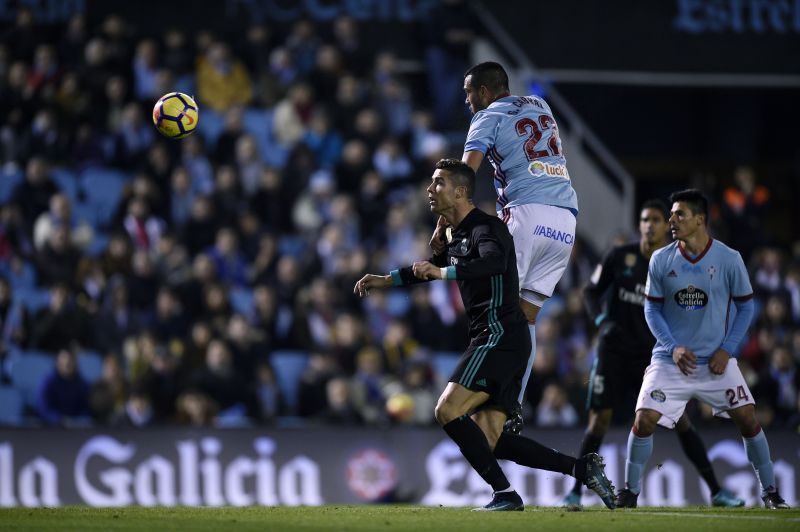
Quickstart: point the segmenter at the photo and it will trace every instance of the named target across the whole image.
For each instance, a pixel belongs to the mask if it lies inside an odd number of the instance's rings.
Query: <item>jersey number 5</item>
[[[528,137],[524,144],[524,149],[528,160],[532,160],[553,155],[561,155],[560,142],[557,126],[552,116],[548,115],[540,115],[537,122],[530,118],[523,118],[516,122],[515,127],[518,136],[526,136]],[[543,130],[549,130],[553,131],[548,142],[548,149],[544,150],[535,150],[537,144],[543,136]]]

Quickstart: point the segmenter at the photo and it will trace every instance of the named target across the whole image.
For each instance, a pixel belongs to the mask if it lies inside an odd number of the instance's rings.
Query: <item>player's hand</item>
[[[730,354],[726,351],[722,349],[717,349],[711,357],[709,361],[709,368],[712,374],[720,375],[724,373],[726,369],[728,362],[730,358]]]
[[[353,292],[360,297],[364,297],[368,295],[370,290],[374,288],[387,288],[392,286],[391,274],[383,276],[368,274],[363,277],[355,284]]]
[[[696,366],[697,359],[695,354],[690,350],[683,346],[679,346],[674,349],[672,354],[673,360],[684,375],[691,375]]]
[[[414,274],[418,279],[427,280],[434,280],[441,279],[441,269],[428,261],[420,261],[414,263],[412,269]]]
[[[443,253],[446,247],[446,230],[449,225],[444,217],[440,215],[438,219],[436,227],[429,243],[430,246],[435,255]]]

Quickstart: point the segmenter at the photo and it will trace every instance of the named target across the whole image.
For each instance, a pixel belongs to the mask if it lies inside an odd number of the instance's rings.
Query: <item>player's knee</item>
[[[633,431],[636,436],[645,437],[652,435],[655,431],[657,420],[655,420],[650,416],[643,413],[643,411],[638,411],[633,425]]]
[[[481,428],[485,435],[489,446],[490,450],[494,451],[498,441],[502,433],[502,428],[501,430],[497,430],[489,428],[481,427]]]
[[[685,413],[678,421],[676,425],[675,430],[682,433],[687,432],[692,429],[692,425]]]
[[[751,405],[746,405],[746,406],[729,412],[731,417],[744,437],[752,437],[758,434],[761,429],[760,425],[755,415],[755,408]]]

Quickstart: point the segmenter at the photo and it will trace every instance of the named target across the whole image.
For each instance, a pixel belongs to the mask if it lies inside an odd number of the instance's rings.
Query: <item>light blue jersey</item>
[[[711,239],[703,252],[692,259],[677,241],[655,252],[650,260],[645,292],[648,301],[662,304],[661,313],[677,346],[685,346],[696,354],[698,365],[707,364],[712,354],[725,343],[730,332],[729,324],[732,301],[746,301],[752,298],[753,292],[741,255],[718,240]],[[653,362],[657,359],[673,361],[672,350],[675,346],[665,345],[657,333],[657,341],[653,351]]]
[[[533,203],[557,206],[569,209],[576,215],[578,211],[577,196],[572,186],[562,151],[558,128],[548,104],[538,96],[508,96],[497,100],[473,116],[463,151],[480,151],[486,155],[495,170],[494,186],[497,192],[497,212],[504,208]]]

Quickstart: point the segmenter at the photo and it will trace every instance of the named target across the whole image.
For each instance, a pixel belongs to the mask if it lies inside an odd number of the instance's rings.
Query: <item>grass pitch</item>
[[[800,531],[800,510],[772,511],[761,509],[717,509],[705,507],[673,508],[646,508],[610,511],[597,508],[589,508],[581,512],[568,512],[558,508],[529,507],[525,512],[491,513],[472,512],[468,509],[419,507],[403,505],[381,506],[329,506],[320,507],[178,508],[97,508],[75,507],[51,508],[17,508],[0,510],[0,530],[31,531],[63,530],[142,531],[153,532],[169,530],[192,531],[300,531],[307,530],[444,532],[452,530],[462,532],[484,530],[494,532],[559,530],[563,532],[580,531],[596,532],[630,530],[651,532],[726,531]]]

